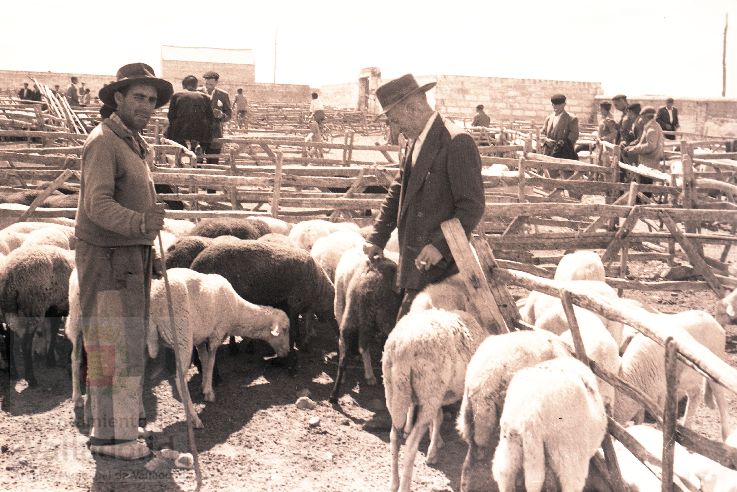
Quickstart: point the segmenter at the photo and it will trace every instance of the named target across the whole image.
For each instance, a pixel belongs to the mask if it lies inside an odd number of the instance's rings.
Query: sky
[[[32,8],[3,8],[0,17],[0,69],[105,74],[114,74],[119,66],[135,61],[147,62],[160,74],[160,45],[174,45],[253,49],[257,82],[275,82],[319,86],[356,81],[363,67],[379,67],[385,80],[410,72],[418,76],[465,75],[602,82],[603,94],[721,97],[722,85],[722,51],[725,14],[729,14],[730,24],[727,41],[727,97],[737,98],[737,0],[559,0],[551,1],[515,0],[448,0],[440,2],[430,0],[349,2],[345,0],[196,1],[140,0],[72,2],[35,0]]]

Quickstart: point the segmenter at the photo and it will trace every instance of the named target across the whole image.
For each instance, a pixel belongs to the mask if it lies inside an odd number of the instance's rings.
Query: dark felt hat
[[[208,79],[212,79],[219,80],[219,76],[220,77],[218,73],[214,71],[208,71],[203,75],[203,79],[207,80]]]
[[[484,105],[482,104],[480,104],[476,106],[476,110],[482,110],[484,109]]]
[[[163,79],[156,77],[152,68],[148,65],[144,63],[134,63],[125,65],[118,70],[116,76],[117,80],[101,88],[98,94],[99,98],[104,104],[113,108],[117,107],[114,97],[115,92],[119,91],[127,86],[138,83],[144,83],[153,86],[157,92],[157,97],[156,108],[161,107],[169,101],[173,93],[173,88],[171,83]]]
[[[610,110],[612,106],[612,104],[611,103],[607,101],[604,101],[600,103],[599,106],[606,109],[606,110]]]
[[[380,103],[383,111],[379,114],[384,114],[397,104],[413,94],[422,92],[423,93],[429,90],[435,86],[437,82],[433,82],[420,86],[412,74],[407,74],[399,78],[390,81],[376,89],[376,96]]]
[[[616,100],[626,100],[626,95],[620,94],[616,94],[612,99],[613,101]]]
[[[628,111],[632,111],[638,114],[642,113],[641,112],[641,104],[639,103],[631,103],[633,104],[629,104],[627,108]]]
[[[656,110],[655,109],[653,106],[648,105],[648,106],[643,107],[641,111],[640,110],[640,115],[655,114]]]
[[[562,104],[566,102],[566,96],[562,94],[556,94],[551,97],[551,103],[554,104]]]

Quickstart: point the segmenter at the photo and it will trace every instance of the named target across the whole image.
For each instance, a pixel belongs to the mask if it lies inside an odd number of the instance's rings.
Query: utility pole
[[[726,59],[727,43],[728,21],[728,12],[725,15],[725,22],[723,42],[723,58],[722,62],[723,68],[723,80],[722,97],[726,97],[726,92],[727,70]]]
[[[274,44],[274,52],[273,73],[273,82],[275,85],[276,81],[276,77],[277,59],[277,43],[278,31],[278,27],[279,26],[275,27]]]

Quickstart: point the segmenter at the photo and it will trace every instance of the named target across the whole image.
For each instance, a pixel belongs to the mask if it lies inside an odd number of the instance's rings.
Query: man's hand
[[[383,253],[383,249],[378,246],[371,243],[365,242],[363,249],[364,252],[372,262],[383,258],[384,257]]]
[[[441,261],[443,257],[441,253],[439,252],[435,246],[431,244],[427,244],[421,251],[415,260],[415,265],[417,269],[423,271],[427,271],[431,267]]]
[[[155,206],[149,209],[144,212],[144,222],[145,234],[156,233],[162,229],[164,224],[165,210],[164,204],[157,203]]]
[[[217,108],[213,108],[213,114],[216,119],[223,119],[224,115],[223,111],[221,109]]]

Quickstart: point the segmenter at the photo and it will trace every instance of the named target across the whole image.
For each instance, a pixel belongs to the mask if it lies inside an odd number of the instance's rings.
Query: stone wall
[[[680,128],[681,131],[713,136],[722,136],[737,137],[737,99],[717,98],[675,98],[674,106],[678,108]],[[656,109],[665,104],[665,96],[628,96],[628,102],[654,106]],[[612,95],[596,97],[596,104],[604,100],[610,100]],[[619,121],[619,114],[614,108],[612,113],[616,113],[615,119]]]
[[[311,88],[307,85],[285,84],[257,83],[242,86],[245,94],[249,102],[266,103],[283,103],[293,105],[309,105],[311,98]],[[230,91],[231,100],[233,100],[236,90]]]
[[[41,72],[31,71],[18,71],[0,70],[0,92],[15,95],[23,86],[23,82],[28,82],[30,87],[33,85],[31,77],[53,89],[54,85],[58,84],[63,91],[71,84],[70,76],[77,76],[80,82],[84,82],[86,87],[90,88],[93,98],[96,97],[99,90],[103,85],[115,79],[115,75],[64,73]]]
[[[322,86],[315,91],[319,93],[319,99],[322,101],[324,106],[349,109],[354,109],[357,107],[359,95],[359,84],[357,80],[352,83],[328,85]]]

